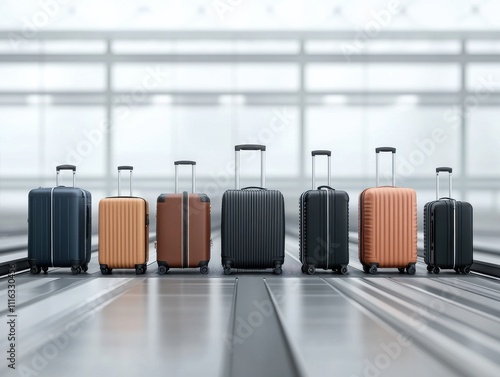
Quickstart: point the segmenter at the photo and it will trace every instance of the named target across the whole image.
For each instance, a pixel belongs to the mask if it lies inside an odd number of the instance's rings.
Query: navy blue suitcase
[[[265,189],[265,145],[237,145],[235,149],[236,161],[235,169],[236,177],[236,189],[224,192],[222,200],[221,251],[222,264],[225,274],[230,274],[233,268],[242,269],[260,269],[273,268],[274,273],[278,275],[282,273],[282,265],[284,261],[285,220],[284,205],[284,199],[282,193],[277,190],[271,190]],[[261,150],[261,187],[250,187],[239,189],[239,155],[241,150]]]
[[[348,273],[349,253],[349,195],[344,191],[331,188],[331,150],[317,150],[311,152],[313,161],[312,170],[312,189],[305,192],[300,196],[299,235],[299,249],[302,273],[314,274],[316,268],[329,269],[344,274]],[[328,185],[320,186],[315,190],[315,157],[318,155],[328,156]]]
[[[57,167],[56,187],[50,188],[39,188],[30,191],[28,198],[28,258],[32,273],[37,275],[41,271],[47,272],[49,267],[70,267],[74,275],[87,270],[91,257],[91,195],[88,191],[74,187],[76,167],[72,165],[62,165]],[[59,174],[61,170],[73,170],[73,187],[59,186]]]
[[[426,203],[424,207],[424,260],[427,265],[428,272],[440,273],[440,269],[453,269],[457,272],[468,274],[473,262],[473,209],[470,203],[452,199],[452,168],[446,167],[438,167],[436,170],[436,200]],[[439,198],[439,172],[449,172],[449,197]]]

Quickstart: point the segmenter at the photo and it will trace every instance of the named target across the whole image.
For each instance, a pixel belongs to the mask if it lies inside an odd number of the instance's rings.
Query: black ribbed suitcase
[[[349,254],[349,195],[344,191],[336,190],[331,187],[331,150],[317,150],[311,152],[313,161],[312,170],[312,189],[305,192],[300,196],[299,247],[303,273],[314,274],[316,268],[329,269],[345,274],[348,272]],[[318,155],[328,156],[328,185],[320,186],[315,190],[315,157]]]
[[[440,269],[454,269],[457,273],[460,272],[468,274],[473,261],[473,209],[470,203],[458,201],[452,198],[452,168],[446,167],[438,167],[436,170],[436,200],[426,203],[424,207],[424,260],[427,265],[427,270],[430,272],[439,273]],[[449,197],[439,198],[439,172],[449,172]]]
[[[281,274],[284,261],[285,218],[284,209],[284,199],[282,193],[276,190],[269,190],[265,188],[265,153],[266,147],[262,145],[236,145],[235,150],[235,162],[236,190],[228,190],[223,194],[222,203],[222,222],[221,227],[222,245],[221,258],[225,274],[230,274],[233,269],[260,269],[273,268],[276,275]],[[239,189],[239,155],[241,150],[261,150],[261,187],[250,187]]]
[[[87,270],[91,257],[91,195],[88,191],[75,187],[75,177],[76,167],[72,165],[62,165],[56,167],[57,176],[56,181],[56,187],[50,188],[39,188],[30,191],[28,198],[28,260],[33,274],[38,274],[42,270],[46,273],[49,267],[70,267],[74,275]],[[73,170],[73,187],[59,186],[59,174],[61,170]]]

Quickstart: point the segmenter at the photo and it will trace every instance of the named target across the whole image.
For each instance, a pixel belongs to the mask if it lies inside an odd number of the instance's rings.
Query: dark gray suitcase
[[[348,272],[349,254],[349,195],[344,191],[336,190],[331,187],[331,150],[317,150],[311,152],[313,161],[312,178],[312,189],[303,193],[300,198],[299,233],[299,247],[303,273],[314,274],[316,268],[329,269],[345,274]],[[320,186],[315,190],[315,158],[318,154],[328,156],[328,185]]]
[[[62,165],[56,167],[56,187],[50,188],[39,188],[30,191],[28,199],[28,258],[32,274],[38,274],[42,270],[46,273],[49,267],[70,267],[74,275],[87,270],[91,257],[91,195],[88,191],[74,187],[76,167],[71,165]],[[59,186],[59,174],[61,170],[73,170],[73,187]]]
[[[230,274],[233,268],[242,269],[260,269],[273,268],[276,275],[281,274],[284,261],[285,220],[283,195],[279,191],[265,189],[265,153],[266,147],[262,145],[236,145],[235,150],[236,163],[235,168],[236,190],[228,190],[223,194],[222,203],[222,221],[221,228],[222,244],[221,258],[225,274]],[[261,187],[249,187],[239,190],[239,155],[241,150],[261,150]]]
[[[440,269],[454,269],[457,273],[460,272],[468,274],[473,261],[473,209],[470,203],[458,201],[452,198],[452,168],[446,167],[440,167],[436,169],[436,200],[426,203],[424,207],[424,260],[427,265],[427,270],[430,272],[439,273]],[[439,198],[439,172],[449,172],[449,197]]]

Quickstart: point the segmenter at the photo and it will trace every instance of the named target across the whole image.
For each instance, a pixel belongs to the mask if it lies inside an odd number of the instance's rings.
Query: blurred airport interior
[[[97,372],[108,375],[260,376],[352,376],[498,376],[500,335],[498,279],[500,275],[500,2],[484,0],[105,0],[26,0],[0,2],[0,269],[20,257],[25,269],[17,274],[20,324],[19,361],[37,370],[28,375],[86,377]],[[282,277],[261,270],[225,276],[220,262],[221,194],[235,185],[234,145],[248,143],[266,145],[266,186],[284,193],[286,217],[285,261]],[[396,147],[396,185],[417,190],[419,260],[414,278],[391,271],[369,277],[357,259],[358,197],[362,190],[375,185],[375,147]],[[64,268],[51,268],[48,274],[30,275],[27,258],[28,194],[31,189],[55,185],[56,165],[76,164],[76,183],[92,193],[92,257],[88,273],[74,276]],[[212,256],[209,276],[190,271],[171,271],[162,277],[158,274],[154,247],[156,199],[162,193],[174,192],[174,160],[196,160],[197,191],[206,193],[212,201]],[[332,149],[332,186],[350,194],[350,272],[344,277],[330,271],[307,276],[299,259],[299,196],[311,187],[311,150]],[[137,277],[132,270],[101,277],[97,255],[98,201],[117,192],[117,165],[133,165],[133,193],[150,201],[150,268],[147,275]],[[424,204],[435,199],[437,166],[453,167],[453,198],[471,203],[474,209],[474,261],[471,274],[429,273],[422,260]],[[259,184],[259,154],[243,151],[241,157],[241,187]],[[40,369],[29,363],[63,338],[70,341]],[[391,184],[391,157],[380,156],[381,185]],[[317,158],[316,185],[326,183],[327,159]],[[190,168],[181,166],[180,189],[191,188]],[[233,343],[242,320],[250,335],[239,344]],[[441,196],[449,195],[446,176],[441,177]],[[71,173],[62,173],[61,184],[71,185]],[[7,289],[0,287],[0,298],[7,303]],[[79,331],[78,338],[67,331],[67,325]]]

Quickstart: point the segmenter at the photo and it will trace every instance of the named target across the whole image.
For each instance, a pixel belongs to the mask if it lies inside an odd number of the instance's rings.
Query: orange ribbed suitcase
[[[145,199],[132,196],[132,166],[118,166],[118,196],[105,198],[99,202],[99,264],[103,275],[109,274],[114,269],[135,269],[138,275],[146,272],[149,255],[149,210],[148,203]],[[122,170],[130,170],[130,196],[120,196],[120,174]]]
[[[377,170],[376,178],[377,187],[365,189],[359,196],[358,256],[365,272],[372,274],[376,274],[378,268],[398,268],[400,272],[406,271],[411,275],[415,274],[417,258],[417,216],[416,193],[414,189],[395,187],[394,160],[396,149],[391,147],[381,147],[375,149],[377,158],[376,166]],[[380,152],[392,152],[392,186],[379,187],[378,159]]]

